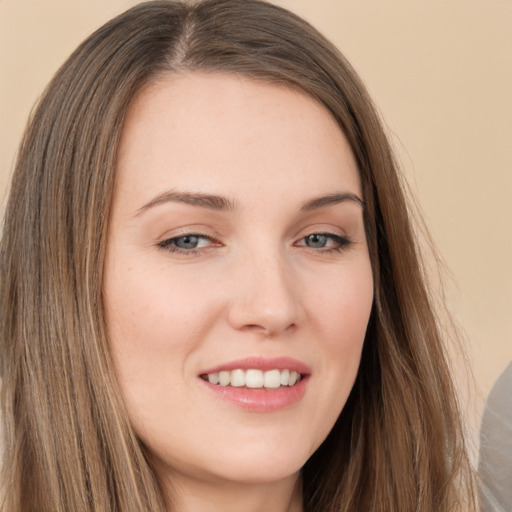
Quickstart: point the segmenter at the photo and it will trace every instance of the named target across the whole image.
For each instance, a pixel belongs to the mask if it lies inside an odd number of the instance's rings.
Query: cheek
[[[341,268],[323,279],[324,285],[320,286],[312,281],[307,285],[311,291],[308,300],[308,310],[315,326],[322,334],[321,338],[326,347],[335,352],[341,352],[353,349],[360,351],[365,334],[373,302],[373,281],[370,263],[363,260],[357,264]]]
[[[193,277],[181,281],[166,268],[144,272],[144,269],[122,271],[122,266],[118,264],[105,283],[104,291],[107,317],[108,331],[113,356],[119,379],[128,395],[147,395],[139,397],[145,400],[150,395],[171,385],[184,375],[189,354],[193,352],[200,344],[204,334],[219,315],[217,306],[219,302],[204,292],[204,278],[200,287]]]
[[[108,332],[113,360],[117,376],[132,423],[139,436],[148,443],[153,435],[157,421],[167,426],[176,424],[171,411],[186,411],[191,401],[183,384],[190,376],[190,362],[194,353],[201,344],[205,335],[219,314],[215,309],[218,302],[204,292],[204,277],[200,286],[190,277],[182,281],[167,268],[154,268],[150,271],[135,270],[123,272],[118,259],[115,272],[110,274],[104,289],[107,317]]]
[[[165,268],[158,270],[150,269],[146,272],[143,268],[138,268],[137,271],[129,270],[121,276],[119,271],[105,283],[105,299],[112,337],[112,341],[125,342],[130,339],[139,344],[152,346],[161,343],[167,345],[182,337],[175,335],[184,332],[189,332],[192,339],[195,331],[201,328],[201,320],[208,318],[208,309],[214,307],[215,301],[206,301],[204,277],[200,282],[192,276],[182,280]]]
[[[321,377],[316,383],[319,389],[315,389],[316,407],[311,417],[313,423],[319,426],[317,433],[317,445],[327,436],[344,406],[353,386],[359,367],[362,350],[373,301],[373,282],[370,264],[347,267],[331,275],[326,287],[315,287],[316,292],[310,294],[309,309],[312,329],[317,341],[315,350],[319,355],[319,373]]]

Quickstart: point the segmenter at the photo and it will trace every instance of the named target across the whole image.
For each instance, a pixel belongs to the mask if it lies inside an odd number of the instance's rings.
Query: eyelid
[[[217,236],[206,230],[193,226],[187,226],[163,236],[160,239],[155,245],[160,249],[176,255],[190,256],[207,253],[209,250],[220,247],[224,245]],[[340,252],[352,245],[353,241],[338,225],[327,224],[319,225],[315,223],[302,228],[294,238],[293,246],[303,248],[315,253],[319,253]],[[198,247],[179,247],[175,242],[184,237],[196,237],[208,242],[206,244]],[[328,239],[326,246],[315,247],[308,244],[306,239],[315,235],[325,237]]]
[[[335,219],[326,220],[325,218],[314,221],[301,226],[300,230],[297,230],[294,239],[293,245],[301,250],[311,254],[322,255],[327,256],[336,253],[338,254],[349,249],[353,246],[353,239],[344,227],[345,222],[341,223],[337,220],[333,221]],[[316,247],[308,244],[308,238],[314,235],[328,237],[328,240],[325,246]]]
[[[164,247],[177,240],[178,240],[189,237],[194,237],[200,239],[206,239],[212,241],[212,239],[210,236],[201,234],[199,233],[185,233],[187,234],[182,234],[170,237],[167,238],[158,243],[159,246]]]
[[[351,239],[346,235],[335,233],[323,231],[316,231],[307,234],[299,238],[295,244],[300,246],[304,246],[314,250],[324,250],[344,248],[352,243]],[[306,240],[313,236],[323,236],[330,239],[335,243],[335,247],[327,246],[329,247],[316,248],[310,247],[306,245]],[[303,244],[299,242],[305,242]]]
[[[164,250],[172,254],[187,256],[192,256],[199,253],[203,253],[213,248],[222,246],[222,243],[215,237],[210,234],[203,233],[198,230],[191,229],[176,233],[171,236],[163,237],[156,245],[159,249]],[[173,244],[175,241],[187,237],[196,237],[200,239],[205,239],[209,241],[207,245],[202,247],[184,248],[179,247]]]

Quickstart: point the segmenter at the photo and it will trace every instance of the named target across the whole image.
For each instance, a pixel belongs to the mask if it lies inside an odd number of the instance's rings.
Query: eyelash
[[[208,240],[211,244],[215,245],[216,241],[212,237],[198,233],[188,233],[167,239],[157,244],[159,248],[161,248],[171,253],[183,255],[190,256],[194,255],[201,251],[211,248],[211,245],[207,247],[196,247],[187,249],[179,247],[175,245],[177,241],[182,239],[189,238],[197,238],[201,240]]]
[[[201,252],[209,249],[216,245],[220,245],[220,243],[214,240],[212,237],[198,233],[189,233],[174,237],[161,241],[156,245],[160,248],[174,254],[189,256],[193,256]],[[352,242],[349,237],[331,233],[317,232],[319,233],[312,233],[301,238],[299,241],[305,243],[298,246],[305,247],[314,251],[324,253],[342,252],[351,246]],[[196,238],[200,240],[209,240],[209,245],[205,247],[181,248],[175,245],[180,240],[187,238]],[[316,248],[305,245],[307,240],[313,237],[325,237],[335,244],[331,247],[320,247]]]
[[[316,248],[305,246],[313,250],[317,250],[323,253],[340,252],[348,248],[352,243],[350,239],[346,236],[330,233],[318,232],[320,233],[313,233],[301,238],[300,241],[305,241],[314,237],[325,237],[333,242],[335,246],[324,248],[325,247]]]

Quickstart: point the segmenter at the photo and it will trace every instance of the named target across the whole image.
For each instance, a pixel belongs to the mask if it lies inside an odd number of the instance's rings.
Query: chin
[[[185,457],[176,457],[176,452],[166,460],[160,460],[159,466],[172,482],[176,475],[185,475],[204,482],[230,482],[234,484],[266,484],[295,478],[311,454],[304,445],[300,446],[284,443],[279,446],[273,443],[267,444],[259,442],[253,444],[242,446],[235,444],[220,444],[210,449],[200,449],[191,456],[190,450]]]
[[[219,476],[226,480],[243,484],[266,484],[285,480],[292,477],[295,478],[300,471],[305,461],[301,460],[299,461],[292,458],[286,459],[284,458],[276,460],[271,458],[259,459],[250,462],[246,460],[242,461],[235,461],[224,469]]]
[[[316,448],[311,446],[310,441],[305,443],[303,435],[294,435],[289,432],[285,435],[259,437],[250,441],[239,444],[226,445],[221,457],[223,461],[222,465],[223,471],[230,479],[242,482],[268,482],[280,480],[297,474]]]

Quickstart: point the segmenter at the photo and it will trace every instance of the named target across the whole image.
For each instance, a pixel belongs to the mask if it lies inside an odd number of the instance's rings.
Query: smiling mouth
[[[263,389],[272,390],[295,386],[304,376],[296,371],[287,369],[280,370],[276,369],[265,371],[257,369],[236,369],[229,371],[220,371],[201,375],[200,377],[211,384],[226,387],[232,387],[252,389]]]

